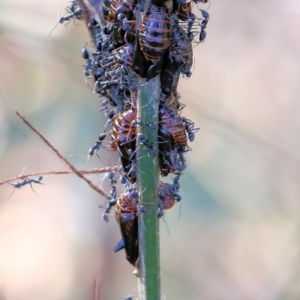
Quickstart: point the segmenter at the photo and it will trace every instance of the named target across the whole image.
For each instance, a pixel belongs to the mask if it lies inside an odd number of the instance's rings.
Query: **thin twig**
[[[93,288],[93,296],[92,300],[100,300],[100,296],[101,284],[101,278],[102,277],[98,276],[94,279]]]
[[[0,300],[5,300],[6,298],[5,294],[6,296],[6,289],[4,285],[2,283],[0,291]]]
[[[109,200],[113,199],[108,195],[101,189],[99,188],[95,185],[88,179],[78,170],[64,157],[63,157],[57,149],[41,134],[38,130],[34,128],[32,124],[16,111],[17,116],[22,119],[25,124],[43,140],[56,154],[60,159],[62,159],[75,174],[86,182],[89,186],[108,200]]]
[[[21,179],[25,179],[29,177],[34,177],[44,175],[61,175],[72,174],[75,172],[71,170],[65,170],[63,171],[51,171],[45,172],[31,173],[11,178],[4,181],[0,181],[0,186],[4,184],[9,183],[12,181],[18,180]],[[112,172],[118,169],[118,166],[111,166],[113,167],[96,168],[89,170],[78,170],[79,173],[84,174],[95,174]]]

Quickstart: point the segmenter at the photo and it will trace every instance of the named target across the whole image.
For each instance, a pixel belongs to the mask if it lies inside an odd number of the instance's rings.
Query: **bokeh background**
[[[285,300],[300,299],[300,124],[300,5],[298,0],[281,1],[277,0],[229,0],[225,1],[212,1],[206,41],[194,49],[195,68],[191,79],[182,78],[179,87],[182,102],[186,105],[183,115],[193,120],[200,129],[192,145],[193,151],[187,154],[189,165],[181,182],[182,202],[168,212],[161,222],[161,264],[162,286],[165,299],[214,300]],[[92,92],[92,85],[83,78],[81,50],[89,38],[84,23],[60,25],[48,36],[57,21],[57,13],[63,13],[69,1],[1,0],[0,8],[0,179],[4,180],[21,174],[67,169],[64,163],[32,132],[15,116],[15,109],[22,113],[79,169],[100,167],[115,164],[115,157],[102,149],[99,158],[92,156],[87,165],[87,152],[103,129],[105,118],[99,110],[100,99]],[[17,190],[8,184],[0,186],[0,279],[1,293],[5,300],[92,300],[94,278],[100,283],[100,300],[122,299],[128,294],[136,295],[136,280],[123,252],[114,255],[111,251],[120,238],[119,229],[113,217],[107,225],[101,218],[105,201],[84,182],[74,175],[48,175],[43,180],[44,185],[27,186]],[[90,180],[107,190],[107,178],[102,175],[90,175]]]

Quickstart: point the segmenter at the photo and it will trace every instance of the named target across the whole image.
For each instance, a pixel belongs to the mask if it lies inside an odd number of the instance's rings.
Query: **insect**
[[[12,184],[15,188],[20,188],[28,184],[32,185],[31,184],[31,183],[42,184],[41,182],[43,178],[43,176],[39,176],[39,177],[32,179],[27,178],[20,182],[16,182]]]
[[[120,224],[122,238],[119,242],[114,249],[114,252],[118,252],[124,248],[126,253],[126,258],[134,267],[139,255],[138,228],[138,221],[137,217],[138,207],[139,194],[136,189],[127,189],[125,193],[121,194],[117,201],[118,202],[112,201],[113,205],[115,205],[116,217]],[[164,209],[170,209],[174,205],[177,200],[172,189],[172,185],[166,183],[160,182],[158,189],[158,193],[160,201],[158,211],[158,217],[162,217]],[[109,206],[109,210],[106,210],[106,213],[109,212],[111,206]]]
[[[82,57],[86,60],[90,58],[90,54],[86,47],[85,46],[82,50]]]
[[[192,0],[188,1],[184,0],[174,0],[173,3],[173,10],[177,16],[178,16],[181,21],[186,21],[189,19],[189,15],[192,14],[192,2],[194,2],[196,4],[203,3],[203,4],[208,2],[208,0]]]
[[[170,44],[171,40],[171,29],[170,16],[168,10],[166,6],[161,6],[151,5],[149,9],[144,18],[143,22],[140,26],[139,39],[142,51],[144,55],[147,60],[153,63],[157,63],[161,58],[163,54],[168,48]]]
[[[111,4],[114,1],[110,0],[104,0],[103,3],[102,9],[103,11],[104,19],[107,20],[108,20],[109,13]]]
[[[177,86],[179,81],[180,72],[177,67],[174,63],[172,57],[171,59],[171,55],[168,55],[163,66],[160,76],[162,93],[165,97],[170,97],[171,95],[176,93]]]
[[[62,24],[65,22],[69,23],[71,19],[76,19],[83,20],[82,9],[78,6],[77,1],[70,1],[71,3],[64,9],[69,13],[67,13],[63,15],[59,14],[59,20],[51,30],[49,33],[50,36],[52,32],[55,29],[59,23]]]
[[[125,1],[117,0],[113,0],[110,6],[109,12],[108,13],[107,20],[112,23],[113,40],[113,44],[116,48],[123,45],[126,32],[126,30],[124,30],[123,23],[125,19],[128,20],[132,20],[134,16],[134,11],[136,4],[136,0],[123,0]]]
[[[170,55],[172,60],[178,68],[181,73],[186,75],[188,78],[192,74],[190,70],[192,66],[193,62],[193,51],[191,39],[189,39],[185,31],[180,27],[178,23],[173,24],[172,33],[172,37],[170,49]]]
[[[195,133],[201,128],[194,128],[194,122],[191,121],[191,120],[184,117],[182,117],[183,122],[185,127],[186,133],[187,131],[188,137],[190,142],[194,141],[195,135]]]
[[[97,141],[96,139],[94,146],[90,148],[88,152],[89,154],[89,156],[93,156],[95,153],[96,152],[100,149],[101,145],[103,148],[102,143],[105,138],[107,134],[105,133],[101,133],[99,137]]]
[[[94,10],[98,16],[100,20],[102,25],[104,25],[106,24],[105,17],[105,5],[109,5],[109,3],[108,1],[98,0],[89,0],[90,5],[93,6]]]
[[[135,70],[143,77],[150,79],[158,74],[162,67],[164,57],[171,42],[171,27],[170,14],[167,7],[162,4],[159,6],[152,4],[149,8],[139,29],[134,60],[135,66]],[[146,62],[146,63],[140,58],[141,54]]]
[[[97,81],[101,87],[102,90],[102,88],[105,89],[110,88],[110,87],[118,85],[120,81],[119,81],[118,77],[117,79],[104,81],[99,81],[99,80]]]
[[[162,176],[166,176],[170,173],[179,174],[176,172],[182,172],[187,166],[184,154],[191,149],[187,147],[174,147],[173,140],[170,133],[164,128],[160,127],[158,135],[159,147],[159,163],[161,174]],[[180,175],[183,173],[179,173]]]
[[[112,150],[119,150],[121,156],[121,160],[124,172],[128,177],[130,182],[133,183],[136,181],[135,171],[133,175],[130,171],[132,167],[132,163],[135,158],[135,151],[136,145],[135,147],[136,135],[136,126],[132,126],[132,122],[136,117],[136,112],[133,108],[123,112],[114,120],[111,133],[111,146]]]
[[[133,56],[134,48],[132,44],[129,44],[125,46],[118,49],[116,49],[116,53],[115,58],[120,64],[128,66],[132,66],[133,62]]]
[[[180,95],[175,91],[173,91],[173,94],[169,96],[163,93],[160,94],[159,101],[162,108],[162,106],[166,106],[170,107],[170,109],[179,111],[183,108],[181,103],[179,101]]]
[[[178,17],[181,21],[187,21],[192,13],[192,5],[191,7],[192,1],[184,2],[180,3],[177,1],[173,1],[173,10],[174,12]]]
[[[122,193],[116,202],[111,200],[105,212],[107,214],[112,206],[115,205],[116,217],[120,225],[121,232],[122,238],[119,242],[114,249],[114,252],[117,252],[125,248],[126,258],[133,266],[137,260],[139,255],[138,232],[138,224],[137,211],[139,195],[136,189],[129,189]]]
[[[126,177],[122,175],[120,177],[120,183],[126,186],[128,185],[128,182]]]
[[[102,42],[103,42],[102,31],[100,25],[96,19],[92,17],[90,17],[89,21],[88,26],[87,26],[90,32],[90,34],[92,38],[93,43],[97,50],[102,51],[100,50],[104,50]]]
[[[207,24],[209,20],[209,16],[208,12],[204,10],[200,10],[201,13],[204,19],[201,23],[200,28],[199,38],[199,42],[204,42],[204,41],[206,37],[206,31],[205,31]]]
[[[174,196],[173,187],[171,184],[160,182],[158,188],[158,194],[160,203],[159,204],[160,207],[159,214],[161,209],[161,213],[163,216],[163,210],[169,209],[173,207],[177,200]]]
[[[78,5],[76,1],[71,1],[70,5],[65,9],[70,13],[65,14],[59,18],[59,23],[62,23],[66,21],[69,22],[72,18],[75,19],[79,19],[79,20],[83,19],[82,10]]]
[[[159,127],[158,136],[159,155],[158,156],[159,164],[162,177],[163,176],[167,176],[171,171],[171,174],[174,170],[172,166],[174,161],[176,157],[176,151],[174,151],[174,146],[172,138],[170,133],[163,127]]]
[[[158,152],[157,154],[157,149],[154,148],[153,143],[149,142],[149,141],[145,136],[144,134],[140,133],[138,133],[138,140],[140,143],[140,144],[144,145],[147,149],[149,153],[150,154],[154,156],[157,156]]]
[[[136,0],[113,0],[110,6],[110,8],[108,16],[108,21],[112,22],[116,21],[117,18],[120,13],[124,15],[128,20],[132,20],[134,16],[134,12],[137,2]]]
[[[79,7],[79,9],[73,13],[66,14],[60,17],[59,18],[59,23],[63,24],[66,20],[69,24],[69,22],[72,18],[81,19],[82,19],[82,14],[81,16],[82,11]]]
[[[40,184],[44,184],[41,182],[43,178],[43,176],[39,176],[39,177],[31,179],[27,178],[26,177],[23,181],[12,183],[14,184],[10,184],[12,185],[16,188],[21,188],[26,185],[28,184],[30,185],[32,190],[34,191],[32,192],[35,192],[32,186],[32,183]],[[13,191],[10,196],[9,196],[7,200],[11,198],[10,197],[14,194],[14,189]]]
[[[123,70],[126,68],[123,66],[121,66],[116,69],[114,69],[110,71],[105,72],[105,77],[109,79],[112,79],[117,78],[126,74],[126,70]]]
[[[95,59],[94,67],[98,68],[94,71],[93,69],[87,69],[89,74],[93,74],[96,81],[95,82],[94,91],[99,94],[103,94],[103,92],[110,95],[109,91],[115,86],[124,95],[130,95],[129,86],[130,88],[127,73],[127,66],[132,64],[133,50],[133,46],[129,44],[130,45],[123,46],[117,49],[110,53],[106,53],[100,58]],[[120,95],[116,95],[118,99]],[[114,91],[118,94],[119,91]]]
[[[135,181],[136,180],[137,168],[136,160],[131,159],[133,160],[126,166],[125,166],[124,170],[127,177],[129,181],[129,182],[133,184]],[[129,148],[128,152],[128,156],[129,154],[130,158],[134,157],[134,153],[131,148],[130,150]]]
[[[173,173],[176,175],[177,175],[181,176],[183,171],[187,166],[186,158],[185,157],[185,153],[191,149],[188,148],[181,148],[177,149],[177,158],[175,163],[174,164],[174,168],[177,170]]]
[[[116,199],[117,196],[116,185],[117,182],[116,179],[114,179],[115,172],[110,172],[108,175],[108,177],[110,181],[111,188],[112,188],[110,192],[110,197],[111,195],[112,199]]]
[[[172,109],[166,105],[164,105],[160,108],[159,113],[159,125],[163,128],[171,135],[174,145],[174,147],[187,147],[187,138],[182,118],[178,113],[178,111]]]

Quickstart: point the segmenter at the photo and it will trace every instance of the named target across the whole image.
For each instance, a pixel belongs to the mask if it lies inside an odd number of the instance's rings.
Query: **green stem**
[[[137,164],[138,188],[140,193],[141,207],[138,217],[139,225],[139,274],[140,300],[160,300],[160,266],[159,243],[159,220],[157,216],[158,204],[157,188],[159,177],[158,159],[157,155],[158,137],[158,130],[153,126],[147,126],[147,124],[158,125],[158,101],[160,90],[160,80],[158,75],[157,77],[147,82],[143,81],[140,85],[137,104],[137,113],[138,119],[145,125],[138,128],[138,133],[143,135],[154,147],[150,149],[138,141],[138,155]]]

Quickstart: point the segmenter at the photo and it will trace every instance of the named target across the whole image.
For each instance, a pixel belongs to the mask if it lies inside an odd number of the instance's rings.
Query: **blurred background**
[[[285,300],[300,299],[300,121],[300,5],[298,0],[281,1],[277,0],[229,0],[211,2],[206,42],[194,48],[195,68],[191,79],[182,78],[179,87],[182,102],[187,105],[182,114],[192,120],[201,128],[191,146],[194,150],[187,155],[189,165],[182,179],[180,192],[183,200],[167,213],[161,224],[161,263],[162,289],[165,299],[214,300]],[[67,169],[66,165],[31,131],[15,115],[16,110],[27,117],[78,169],[93,168],[115,164],[115,157],[103,149],[87,163],[87,152],[102,131],[106,119],[99,110],[100,99],[92,92],[92,84],[84,80],[81,50],[89,39],[85,25],[79,22],[57,26],[49,36],[58,19],[58,13],[64,14],[69,1],[1,0],[0,5],[0,181],[22,174]],[[17,189],[8,184],[0,186],[0,286],[6,300],[81,300],[92,299],[94,279],[100,283],[100,300],[123,299],[127,294],[136,295],[136,279],[132,273],[133,269],[122,252],[113,255],[112,250],[120,238],[119,228],[113,216],[107,225],[101,218],[105,201],[83,181],[74,175],[48,175],[43,178],[42,183]],[[100,174],[88,176],[93,182],[108,191],[108,179]]]

